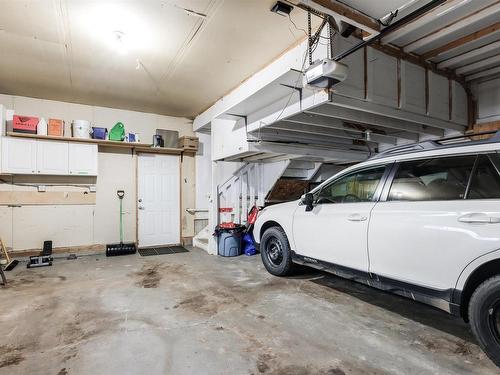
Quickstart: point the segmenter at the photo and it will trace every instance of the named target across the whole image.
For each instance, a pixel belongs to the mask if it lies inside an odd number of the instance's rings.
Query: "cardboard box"
[[[13,131],[16,132],[24,133],[37,134],[37,126],[39,121],[38,117],[25,116],[19,115],[14,115],[13,118]]]
[[[61,136],[61,138],[64,134],[64,121],[59,119],[49,119],[47,130],[47,135],[50,136]]]
[[[199,143],[199,141],[197,137],[191,137],[185,136],[179,138],[178,147],[181,148],[186,149],[184,150],[198,151]]]

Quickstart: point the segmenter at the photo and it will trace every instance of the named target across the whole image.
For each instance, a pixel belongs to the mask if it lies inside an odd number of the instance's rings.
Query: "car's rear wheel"
[[[262,236],[260,246],[262,260],[265,267],[271,274],[278,276],[284,276],[289,275],[292,271],[293,265],[291,252],[287,236],[281,227],[274,226],[266,230]]]
[[[495,364],[500,367],[500,276],[495,276],[485,281],[476,289],[471,298],[469,305],[469,317],[472,330],[478,341],[482,349]]]

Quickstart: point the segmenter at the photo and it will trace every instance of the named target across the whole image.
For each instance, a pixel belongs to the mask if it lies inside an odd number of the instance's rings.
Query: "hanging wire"
[[[333,27],[332,22],[334,22],[333,19],[330,18],[330,22],[328,22],[329,43],[329,53],[330,51],[329,57],[332,58],[333,58],[334,52],[334,39],[336,31]]]
[[[308,23],[308,47],[309,61],[309,65],[312,65],[312,58],[313,53],[312,48],[312,27],[311,12],[308,11],[307,17]]]

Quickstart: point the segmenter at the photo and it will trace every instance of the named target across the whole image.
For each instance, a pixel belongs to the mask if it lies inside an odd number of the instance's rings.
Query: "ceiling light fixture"
[[[208,17],[207,14],[206,14],[189,9],[176,5],[172,5],[175,7],[184,11],[187,15],[196,17],[200,18],[205,19]]]
[[[271,12],[273,12],[286,17],[290,14],[294,7],[281,1],[277,1],[275,5],[271,8]]]
[[[207,15],[202,13],[198,12],[188,9],[183,8],[184,10],[188,15],[196,17],[205,19],[206,17],[207,19]]]
[[[123,54],[127,53],[128,48],[127,48],[126,44],[125,33],[121,31],[117,30],[113,32],[114,40],[117,51]]]

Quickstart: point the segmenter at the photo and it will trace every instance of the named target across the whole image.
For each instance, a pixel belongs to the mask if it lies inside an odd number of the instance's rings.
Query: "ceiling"
[[[449,0],[411,22],[395,30],[382,39],[382,43],[396,47],[398,51],[416,57],[423,62],[429,63],[432,68],[452,74],[466,82],[480,81],[490,79],[500,74],[500,0]]]
[[[303,38],[306,23],[306,12],[296,6],[291,15],[295,25],[290,20],[269,11],[275,0],[130,0],[126,1],[70,0],[12,0],[0,2],[0,93],[18,95],[151,112],[175,116],[194,117]],[[448,0],[438,7],[384,37],[381,43],[437,69],[457,75],[468,82],[500,74],[500,0]],[[424,4],[430,0],[342,0],[341,2],[376,20],[399,8],[399,13],[393,22]],[[313,17],[315,27],[321,19]]]
[[[113,1],[41,0],[37,1],[2,1],[0,5],[0,93],[26,96],[120,108],[177,116],[194,117],[244,80],[279,56],[284,51],[304,37],[304,33],[296,28],[287,18],[269,12],[275,0],[229,0]],[[306,13],[296,7],[291,16],[298,28],[306,28]],[[198,17],[194,12],[207,15]]]

